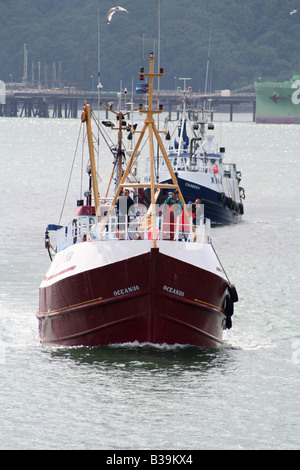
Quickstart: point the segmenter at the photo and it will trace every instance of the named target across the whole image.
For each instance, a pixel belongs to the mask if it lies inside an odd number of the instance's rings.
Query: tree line
[[[106,91],[115,91],[122,87],[131,90],[138,82],[138,70],[143,65],[147,71],[149,51],[155,53],[156,67],[164,67],[164,76],[160,81],[160,89],[172,89],[181,84],[178,79],[184,77],[192,78],[189,84],[196,91],[204,91],[205,83],[209,89],[239,89],[252,84],[258,78],[279,81],[287,79],[294,73],[300,73],[300,13],[290,14],[295,7],[294,0],[200,0],[122,0],[121,4],[129,13],[115,13],[109,25],[106,19],[107,11],[117,3],[110,0],[12,0],[6,1],[0,0],[1,15],[0,20],[0,80],[7,82],[21,82],[25,78],[36,85],[39,79],[41,86],[74,86],[96,91],[99,74],[101,83]],[[24,77],[24,43],[27,51],[27,77]]]

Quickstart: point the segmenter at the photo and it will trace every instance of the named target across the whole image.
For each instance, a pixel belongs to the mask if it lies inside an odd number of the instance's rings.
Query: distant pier
[[[86,100],[94,109],[98,108],[99,97],[97,92],[80,91],[71,88],[61,90],[55,89],[51,90],[39,89],[7,90],[5,104],[0,104],[0,116],[10,117],[71,118],[77,118],[80,113]],[[189,101],[193,107],[201,106],[205,101],[210,103],[210,107],[216,112],[229,113],[231,122],[235,113],[244,112],[252,113],[253,121],[255,121],[256,104],[256,97],[255,93],[233,93],[228,90],[220,90],[222,91],[206,95],[197,93],[189,92],[187,94]],[[176,91],[161,90],[159,93],[159,103],[163,105],[164,111],[171,113],[176,111],[181,102],[182,92]],[[121,99],[121,109],[124,109],[125,101],[129,102],[132,98],[131,94],[126,96],[117,92],[101,92],[101,102],[108,107],[111,103],[115,110]],[[143,101],[143,96],[134,94],[133,100],[136,105]]]

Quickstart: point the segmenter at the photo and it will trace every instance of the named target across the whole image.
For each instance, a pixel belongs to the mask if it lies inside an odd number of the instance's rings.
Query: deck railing
[[[193,172],[199,172],[213,174],[213,165],[218,162],[219,156],[215,154],[207,154],[205,159],[203,155],[197,155],[193,154],[192,157],[187,151],[184,155],[182,152],[179,156],[175,152],[170,154],[169,155],[170,162],[173,168],[174,172],[182,171]],[[232,178],[235,176],[236,169],[236,165],[231,163],[222,162],[226,171],[225,177],[228,176]],[[160,171],[167,171],[167,167],[163,158],[159,158],[159,167]],[[149,184],[150,178],[149,165],[146,165],[146,175],[144,181]]]
[[[79,216],[73,219],[68,225],[61,228],[55,232],[56,236],[56,243],[51,240],[52,246],[56,246],[56,251],[61,251],[68,247],[77,243],[86,242],[121,240],[149,240],[153,239],[153,229],[151,223],[151,216],[147,215],[139,216],[125,216],[111,215],[108,219],[104,228],[102,231],[102,226],[105,219],[103,216],[99,222],[96,217],[86,216]],[[199,217],[194,225],[192,217],[182,216],[182,214],[174,217],[156,217],[156,240],[170,240],[186,242],[206,243],[210,243],[210,220]]]

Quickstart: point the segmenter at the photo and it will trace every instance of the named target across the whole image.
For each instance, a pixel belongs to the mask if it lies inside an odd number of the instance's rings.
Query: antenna
[[[142,43],[141,58],[141,66],[144,66],[144,45],[145,37],[145,33],[143,33]]]
[[[158,47],[157,45],[158,53],[158,74],[160,70],[160,32],[161,28],[160,19],[160,0],[158,0]],[[156,173],[157,181],[159,178],[159,174],[158,176],[159,170],[159,145],[157,141],[157,164]],[[157,86],[158,86],[157,93],[157,97],[158,103],[159,105],[160,91],[160,78],[158,75]],[[159,130],[159,113],[157,116],[157,127]]]
[[[27,71],[28,63],[28,51],[25,43],[24,46],[24,62],[23,79],[23,84],[24,82],[27,86],[28,76],[28,69]]]
[[[100,29],[99,12],[99,7],[98,9],[98,85],[100,82]]]
[[[160,22],[160,0],[158,0],[158,73],[160,69],[160,31],[161,27]],[[160,77],[158,77],[158,93],[160,89]]]
[[[100,18],[99,11],[99,7],[98,9],[98,82],[97,86],[98,92],[98,104],[101,104],[101,92],[102,86],[100,80],[100,21],[99,16]]]
[[[178,78],[178,80],[183,80],[184,82],[184,90],[182,91],[186,92],[187,91],[186,86],[186,82],[187,80],[191,80],[191,78]]]
[[[210,31],[209,42],[208,53],[207,64],[206,71],[205,88],[205,95],[207,92],[208,74],[209,66],[210,56],[211,42],[212,28],[212,24],[211,22]]]

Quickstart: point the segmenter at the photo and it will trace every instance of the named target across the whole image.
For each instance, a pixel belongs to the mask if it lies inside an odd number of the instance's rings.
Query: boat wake
[[[241,332],[235,332],[235,334],[227,334],[227,331],[224,331],[224,338],[223,336],[224,343],[223,347],[227,349],[231,349],[247,351],[255,351],[263,349],[271,349],[277,346],[269,339],[264,337],[259,339],[257,332],[252,335],[248,332],[244,334]]]

